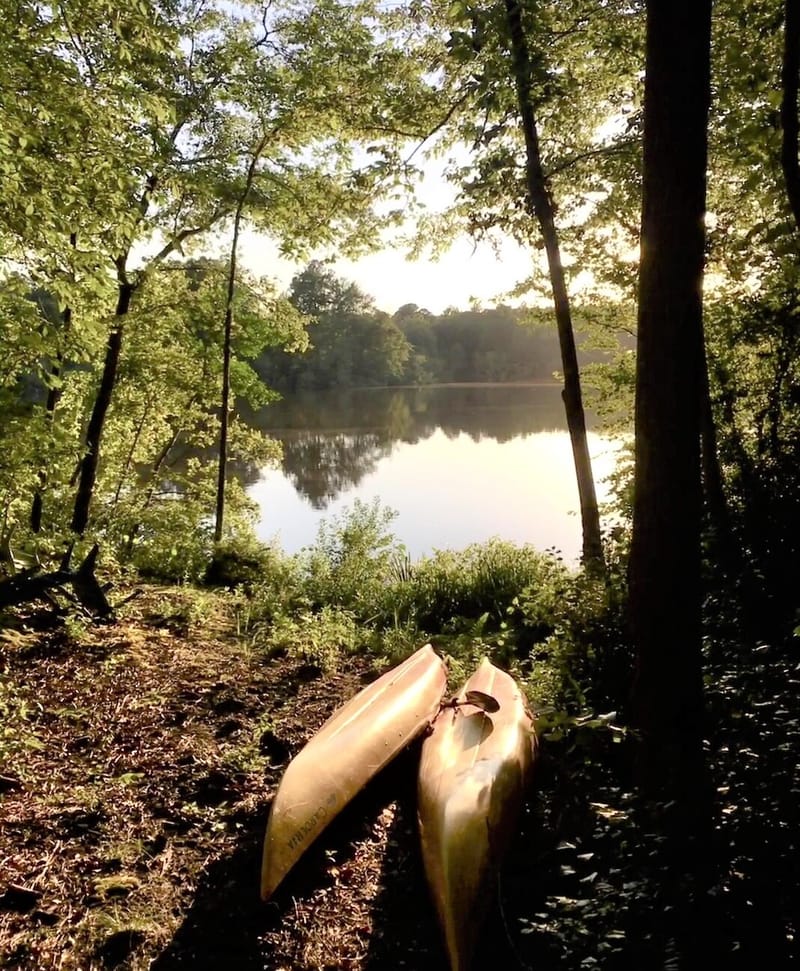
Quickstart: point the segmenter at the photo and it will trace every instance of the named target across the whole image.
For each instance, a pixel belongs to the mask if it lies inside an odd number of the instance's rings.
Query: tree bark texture
[[[507,19],[520,114],[526,149],[526,185],[532,214],[537,220],[545,246],[554,304],[564,377],[563,399],[575,466],[579,496],[583,537],[582,556],[585,565],[603,568],[603,555],[599,513],[589,451],[579,371],[570,304],[555,221],[554,203],[542,169],[538,132],[531,91],[531,63],[529,47],[522,20],[519,0],[505,0]]]
[[[636,658],[632,711],[643,742],[639,778],[646,794],[676,803],[679,813],[702,815],[704,776],[702,745],[703,709],[701,661],[701,489],[700,444],[704,372],[702,298],[710,58],[711,0],[648,0],[647,19],[643,193],[636,386],[634,523],[630,565],[630,607]]]
[[[114,324],[109,334],[100,385],[87,428],[85,453],[81,461],[78,484],[71,526],[73,532],[83,536],[88,524],[90,507],[96,481],[100,450],[106,418],[115,385],[123,339],[124,321],[129,309],[135,286],[123,277],[120,282]]]
[[[800,0],[785,0],[784,46],[781,79],[782,90],[781,113],[782,140],[781,159],[788,197],[796,227],[800,230],[800,160],[798,156],[800,129],[798,118],[798,85],[800,81]]]

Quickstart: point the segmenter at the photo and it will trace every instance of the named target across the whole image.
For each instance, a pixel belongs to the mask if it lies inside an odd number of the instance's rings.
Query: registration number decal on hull
[[[331,808],[335,805],[337,797],[335,793],[331,793],[324,804],[320,805],[305,822],[294,833],[287,843],[287,849],[293,849],[302,843],[305,838],[316,828],[319,828],[322,823],[330,814]]]

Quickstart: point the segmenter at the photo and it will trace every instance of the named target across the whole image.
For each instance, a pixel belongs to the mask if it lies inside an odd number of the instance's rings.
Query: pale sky
[[[408,261],[403,246],[382,250],[355,261],[343,260],[330,264],[338,275],[357,284],[361,290],[374,297],[378,308],[393,314],[402,304],[415,303],[437,314],[452,306],[467,310],[474,298],[485,306],[515,302],[505,296],[519,281],[530,275],[533,255],[510,240],[504,241],[499,254],[487,243],[476,244],[462,237],[439,260]],[[265,237],[249,231],[242,238],[241,261],[253,272],[276,280],[280,286],[287,287],[292,277],[304,264],[291,263],[281,258],[276,245]]]
[[[331,264],[333,270],[342,277],[357,284],[362,291],[374,297],[379,309],[393,314],[402,304],[413,303],[439,314],[450,306],[468,310],[474,298],[485,306],[520,302],[505,295],[531,273],[533,253],[507,238],[502,241],[499,254],[489,242],[477,243],[465,236],[460,237],[438,260],[429,258],[413,261],[406,258],[409,246],[401,237],[413,233],[414,223],[410,220],[401,230],[384,232],[381,245],[375,252],[356,261],[340,260]],[[455,200],[458,190],[445,176],[445,169],[458,153],[452,147],[447,158],[427,158],[423,165],[423,175],[414,188],[414,203],[430,214],[446,210]],[[242,236],[241,259],[251,272],[270,277],[286,288],[294,274],[305,266],[282,260],[276,246],[267,238],[248,231]],[[390,208],[396,205],[395,201],[383,203]]]
[[[532,275],[534,261],[538,261],[539,277],[546,268],[544,253],[518,244],[509,237],[502,237],[497,250],[489,241],[477,243],[465,235],[458,237],[449,249],[437,259],[431,257],[413,261],[406,257],[410,245],[401,238],[414,232],[413,217],[393,236],[387,230],[375,252],[356,261],[342,260],[329,264],[338,275],[357,284],[362,291],[374,297],[379,309],[393,314],[403,304],[414,303],[438,315],[451,305],[465,311],[475,301],[486,308],[503,303],[514,305],[523,301],[509,296],[509,292]],[[471,153],[467,147],[450,146],[443,157],[430,152],[421,165],[421,177],[413,189],[415,207],[429,215],[447,211],[457,198],[460,189],[447,178],[447,166],[468,161]],[[266,237],[247,230],[242,236],[240,255],[245,266],[257,275],[269,277],[286,289],[292,277],[309,262],[291,263],[281,258],[277,246]],[[594,282],[590,272],[579,272],[569,285],[573,293]],[[621,119],[615,119],[598,130],[598,139],[606,139]],[[382,201],[377,207],[393,208],[400,200]],[[527,303],[538,303],[537,298],[528,296]],[[563,254],[568,265],[568,254]]]

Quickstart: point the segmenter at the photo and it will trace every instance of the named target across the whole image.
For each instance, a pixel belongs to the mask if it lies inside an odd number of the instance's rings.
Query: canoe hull
[[[464,686],[458,698],[462,701],[469,690],[487,693],[499,703],[498,711],[490,714],[468,704],[442,711],[424,744],[420,763],[418,811],[425,871],[443,933],[452,971],[466,971],[470,966],[488,901],[492,898],[498,866],[514,833],[534,761],[535,745],[531,719],[515,680],[485,660]]]
[[[331,821],[373,777],[406,746],[428,728],[437,713],[446,682],[445,666],[430,645],[426,645],[395,668],[387,672],[336,711],[287,767],[273,802],[265,836],[261,881],[261,895],[264,900],[269,898],[294,864]]]

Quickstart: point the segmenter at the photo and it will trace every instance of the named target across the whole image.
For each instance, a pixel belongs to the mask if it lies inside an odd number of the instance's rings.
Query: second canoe
[[[450,705],[442,710],[423,746],[419,773],[418,810],[425,871],[443,933],[452,971],[466,971],[471,965],[477,940],[502,855],[513,837],[533,763],[535,744],[531,718],[515,680],[485,659]],[[487,694],[496,704],[485,704]]]

